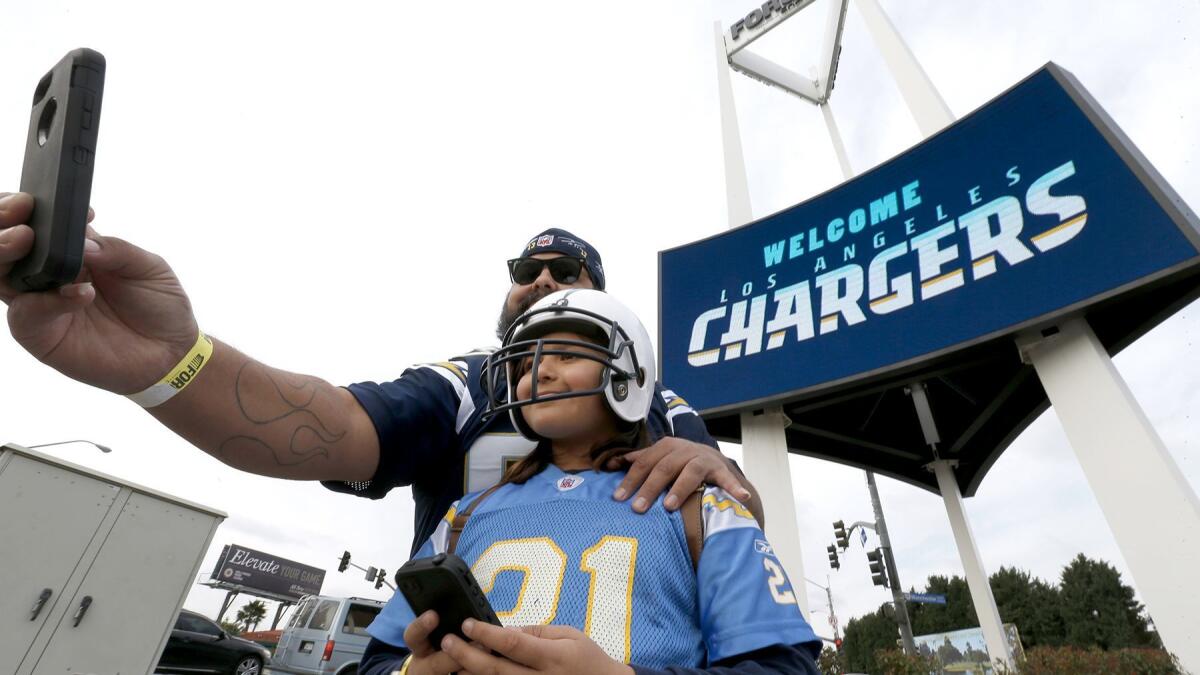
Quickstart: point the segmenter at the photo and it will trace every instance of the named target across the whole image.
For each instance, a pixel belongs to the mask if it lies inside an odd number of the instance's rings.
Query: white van
[[[271,671],[301,675],[353,675],[370,640],[366,628],[383,609],[384,603],[376,600],[353,597],[349,598],[310,595],[303,598],[293,612],[277,644],[271,666]]]

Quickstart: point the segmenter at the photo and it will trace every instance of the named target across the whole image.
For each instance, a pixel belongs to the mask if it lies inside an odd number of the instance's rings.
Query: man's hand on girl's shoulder
[[[705,484],[718,486],[749,506],[754,496],[743,484],[729,460],[717,450],[707,445],[676,437],[664,437],[649,447],[611,459],[607,467],[611,470],[627,469],[627,474],[614,493],[614,500],[623,501],[636,491],[632,504],[633,509],[640,513],[646,512],[661,493],[671,487],[664,501],[666,510],[677,510],[690,495]]]

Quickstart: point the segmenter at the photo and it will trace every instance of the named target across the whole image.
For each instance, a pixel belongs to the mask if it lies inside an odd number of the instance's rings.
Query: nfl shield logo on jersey
[[[554,235],[545,235],[538,238],[536,243],[536,247],[541,247],[548,246],[552,244],[554,240]]]
[[[573,489],[582,483],[584,479],[576,476],[564,476],[557,481],[556,486],[559,491],[564,492]]]

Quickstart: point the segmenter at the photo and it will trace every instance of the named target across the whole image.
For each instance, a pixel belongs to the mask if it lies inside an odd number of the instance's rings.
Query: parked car
[[[303,675],[353,675],[370,640],[366,628],[383,609],[384,603],[374,600],[354,597],[306,596],[297,605],[279,639],[271,668],[273,672]]]
[[[181,610],[155,672],[172,673],[192,673],[203,672],[233,675],[262,675],[264,666],[270,664],[270,651],[259,644],[230,635],[214,622],[199,614],[188,610]]]

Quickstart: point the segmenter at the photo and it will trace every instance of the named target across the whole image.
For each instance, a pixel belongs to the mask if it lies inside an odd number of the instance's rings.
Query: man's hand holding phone
[[[73,379],[116,393],[127,394],[146,389],[182,358],[195,342],[199,330],[186,294],[169,265],[159,257],[119,239],[100,236],[88,225],[82,269],[75,283],[40,292],[17,292],[6,278],[14,263],[26,257],[34,246],[34,232],[27,224],[35,204],[32,196],[24,193],[0,193],[0,292],[0,300],[8,305],[8,325],[15,340],[38,359]]]

